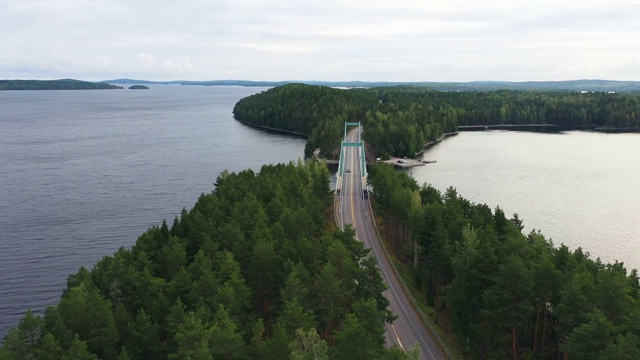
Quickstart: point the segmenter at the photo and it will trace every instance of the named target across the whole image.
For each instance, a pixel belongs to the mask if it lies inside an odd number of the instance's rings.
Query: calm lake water
[[[640,134],[605,134],[589,132],[570,132],[555,134],[497,131],[483,132],[464,132],[449,138],[431,148],[423,155],[423,159],[436,159],[437,163],[411,169],[410,174],[421,184],[427,182],[443,192],[450,186],[455,187],[460,195],[476,203],[485,203],[494,209],[498,204],[509,218],[515,212],[524,221],[525,233],[537,228],[558,247],[562,243],[573,249],[581,247],[590,253],[592,259],[600,258],[603,262],[623,261],[628,269],[640,268],[640,155]]]
[[[232,106],[241,98],[266,89],[255,88],[183,86],[152,86],[150,90],[0,92],[0,261],[0,337],[22,317],[27,307],[40,313],[49,305],[57,304],[67,278],[81,266],[90,267],[105,255],[113,254],[120,246],[130,247],[147,228],[173,218],[183,207],[191,208],[200,193],[212,191],[215,178],[225,169],[236,172],[249,168],[257,171],[263,164],[290,161],[302,157],[305,140],[262,132],[243,125],[232,119]],[[439,162],[409,171],[420,183],[429,182],[442,191],[451,185],[471,201],[501,206],[507,214],[518,213],[528,228],[540,229],[557,244],[562,242],[573,248],[579,246],[605,261],[621,260],[630,267],[640,266],[640,135],[623,134],[615,135],[575,132],[558,135],[510,132],[464,133],[447,139],[429,150],[423,157]]]
[[[57,304],[67,278],[81,266],[90,267],[104,256],[114,253],[121,246],[130,247],[145,230],[167,219],[170,223],[183,207],[191,208],[200,193],[212,191],[215,178],[225,169],[236,172],[249,168],[258,171],[263,164],[291,161],[303,156],[305,139],[267,133],[244,126],[232,118],[232,107],[241,98],[266,89],[262,88],[184,86],[167,86],[157,85],[148,90],[37,91],[0,91],[0,340],[9,328],[17,323],[28,307],[40,314],[49,305]]]

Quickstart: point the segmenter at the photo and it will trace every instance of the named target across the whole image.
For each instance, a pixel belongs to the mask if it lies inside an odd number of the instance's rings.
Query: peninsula
[[[106,89],[122,89],[122,87],[104,83],[96,83],[70,79],[62,79],[58,80],[0,80],[0,90],[83,90]]]

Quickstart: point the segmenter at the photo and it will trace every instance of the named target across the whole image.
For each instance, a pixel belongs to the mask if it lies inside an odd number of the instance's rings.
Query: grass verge
[[[450,336],[446,335],[444,329],[435,320],[435,311],[432,307],[428,306],[424,295],[419,289],[414,286],[413,272],[409,266],[409,265],[402,262],[397,258],[390,244],[384,235],[384,227],[380,218],[376,212],[376,226],[378,226],[380,235],[382,238],[382,245],[386,248],[389,255],[398,272],[398,274],[404,281],[411,294],[415,299],[422,312],[427,316],[433,327],[455,359],[465,359],[458,345]]]

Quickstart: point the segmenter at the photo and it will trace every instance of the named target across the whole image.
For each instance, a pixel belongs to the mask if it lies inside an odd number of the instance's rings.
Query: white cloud
[[[638,80],[639,29],[637,22],[640,4],[633,0],[612,0],[606,3],[599,0],[535,0],[526,2],[498,0],[480,2],[469,0],[432,1],[403,0],[305,1],[281,0],[187,0],[179,2],[140,0],[0,0],[0,32],[4,35],[0,47],[0,78],[55,78],[70,77],[93,80],[127,76],[161,80],[235,78],[265,80],[283,79],[424,81],[505,80],[536,80],[582,78],[608,78]]]
[[[135,62],[138,66],[147,67],[155,67],[158,62],[156,58],[152,55],[145,53],[138,53],[135,58]]]
[[[282,53],[291,54],[307,54],[319,52],[317,48],[305,46],[295,46],[283,44],[265,44],[247,43],[242,44],[237,44],[237,46],[256,50],[264,52]]]

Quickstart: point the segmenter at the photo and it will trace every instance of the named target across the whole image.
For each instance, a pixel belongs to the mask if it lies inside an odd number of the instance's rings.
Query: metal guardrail
[[[378,239],[386,257],[393,270],[394,274],[401,284],[406,295],[410,300],[414,308],[418,313],[442,349],[447,357],[451,360],[455,359],[444,343],[427,317],[420,308],[414,297],[411,293],[403,278],[401,277],[397,268],[392,260],[390,255],[384,244],[381,240],[380,232],[379,232],[370,199],[366,199],[368,205],[370,214]],[[341,147],[340,159],[339,163],[338,176],[342,176],[342,169],[343,151],[345,146],[361,146],[362,150],[361,158],[364,176],[366,178],[366,167],[364,146],[361,137],[359,143],[342,142]],[[342,217],[341,207],[336,205],[342,197],[342,191],[340,195],[334,197],[334,215],[336,223],[343,230],[343,223],[340,221]],[[345,123],[345,140],[347,126],[353,126],[357,125],[361,130],[360,123]]]
[[[334,216],[336,224],[341,230],[344,230],[344,227],[339,218],[341,217],[342,213],[341,207],[337,206],[340,204],[339,198],[340,200],[342,196],[334,195]]]
[[[366,201],[368,203],[372,221],[382,248],[388,261],[390,264],[396,277],[402,285],[407,296],[411,301],[414,307],[435,338],[447,357],[452,360],[456,359],[448,349],[441,338],[436,331],[430,321],[420,308],[414,297],[409,290],[409,289],[394,263],[386,247],[382,241],[377,225],[371,204],[370,198]]]

